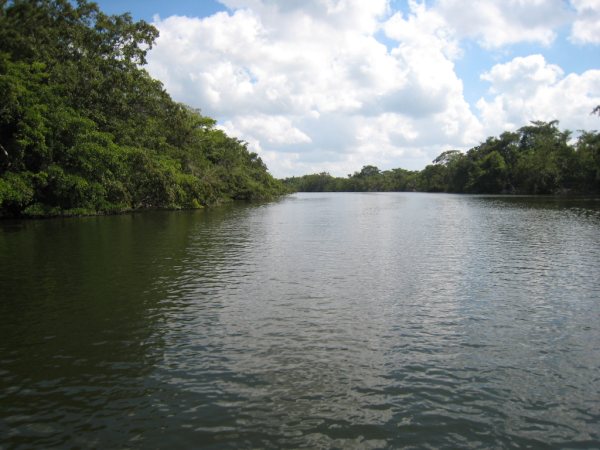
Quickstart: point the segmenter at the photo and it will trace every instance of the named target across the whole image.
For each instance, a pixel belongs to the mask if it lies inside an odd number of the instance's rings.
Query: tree
[[[446,185],[446,179],[447,169],[444,165],[427,165],[419,174],[417,184],[418,190],[428,192],[444,192],[447,190]]]
[[[544,122],[538,121],[519,129],[520,138],[519,147],[519,154],[514,169],[513,180],[516,190],[523,193],[546,194],[557,192],[561,187],[571,184],[572,178],[572,159],[573,151],[568,142],[570,135],[568,131],[561,132],[558,128],[558,121]]]
[[[471,172],[468,187],[470,191],[478,193],[499,193],[503,192],[506,185],[507,171],[507,167],[503,157],[499,152],[494,150],[478,160]]]
[[[578,190],[585,192],[600,192],[600,133],[596,132],[584,132],[580,134],[576,144],[576,172],[578,175],[577,182]]]
[[[433,160],[433,164],[439,164],[447,166],[448,165],[457,159],[461,157],[462,152],[458,150],[449,150],[445,151]]]
[[[144,207],[195,207],[236,199],[263,199],[284,192],[283,185],[273,178],[258,155],[248,151],[246,144],[214,128],[215,121],[190,108],[173,101],[157,80],[152,79],[142,67],[158,33],[154,27],[143,21],[134,22],[129,14],[109,16],[102,13],[96,4],[81,0],[15,0],[0,2],[0,91],[4,94],[0,107],[0,215],[42,215],[111,212]]]

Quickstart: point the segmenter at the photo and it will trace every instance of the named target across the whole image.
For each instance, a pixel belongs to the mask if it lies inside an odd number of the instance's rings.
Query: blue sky
[[[227,9],[224,5],[216,1],[210,0],[173,0],[169,1],[159,0],[132,0],[128,1],[116,0],[104,0],[100,1],[96,1],[101,8],[103,12],[111,14],[120,14],[129,11],[136,20],[144,20],[151,23],[154,16],[159,15],[163,18],[174,15],[183,15],[193,17],[204,17],[209,16],[219,11],[226,11]]]
[[[209,0],[133,1],[99,0],[100,9],[111,14],[130,12],[135,19],[153,22],[161,34],[149,56],[148,71],[162,82],[174,99],[192,105],[218,120],[218,126],[247,142],[251,148],[260,154],[276,177],[323,171],[342,176],[370,163],[384,169],[395,167],[421,169],[445,149],[454,148],[466,150],[491,135],[522,126],[533,120],[559,120],[562,126],[571,130],[600,128],[600,121],[589,113],[600,101],[600,0],[483,0],[467,3],[461,0],[285,0]]]

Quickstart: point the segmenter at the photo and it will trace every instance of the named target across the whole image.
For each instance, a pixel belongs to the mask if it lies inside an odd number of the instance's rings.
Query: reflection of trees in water
[[[486,203],[493,207],[509,207],[530,209],[564,210],[564,212],[586,212],[590,214],[596,214],[600,213],[600,197],[596,196],[589,197],[577,196],[524,196],[502,195],[479,195],[470,197],[473,202],[478,202],[484,207]]]
[[[3,291],[0,306],[0,393],[3,391],[0,434],[14,435],[13,443],[58,444],[82,427],[102,429],[128,410],[136,414],[143,413],[140,399],[157,388],[150,377],[156,364],[163,359],[165,345],[163,323],[167,321],[169,300],[174,294],[172,281],[186,270],[187,249],[193,230],[218,221],[228,212],[224,210],[219,214],[200,212],[154,212],[130,215],[60,220],[3,223],[0,229],[0,285]],[[119,429],[119,424],[112,424],[113,432]]]

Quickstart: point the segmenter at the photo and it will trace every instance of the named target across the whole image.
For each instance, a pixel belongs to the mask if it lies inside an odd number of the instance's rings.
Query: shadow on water
[[[508,207],[531,209],[564,210],[578,210],[596,212],[600,211],[600,196],[531,196],[525,195],[521,196],[517,195],[463,195],[473,201]]]
[[[229,215],[246,208],[226,207],[218,211],[158,212],[116,216],[0,223],[0,437],[0,448],[39,447],[95,447],[112,448],[137,437],[135,423],[154,423],[160,428],[161,416],[155,395],[162,385],[151,376],[164,358],[166,326],[174,298],[173,281],[185,274],[188,248],[195,232],[204,228],[218,227]],[[197,245],[198,250],[208,254],[221,244],[214,239]]]

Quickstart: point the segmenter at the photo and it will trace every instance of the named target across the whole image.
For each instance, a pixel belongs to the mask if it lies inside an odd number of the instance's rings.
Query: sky
[[[244,141],[263,158],[273,176],[280,177],[323,172],[344,177],[370,164],[385,170],[398,167],[419,171],[443,151],[451,149],[468,150],[491,136],[519,128],[534,120],[560,121],[560,128],[575,131],[600,129],[600,117],[589,114],[600,101],[600,0],[159,0],[98,0],[102,11],[112,14],[130,12],[135,20],[146,20],[158,28],[160,35],[149,54],[146,68],[153,77],[159,79],[174,100],[187,104],[216,119],[219,128]]]

